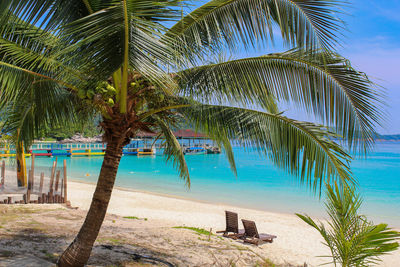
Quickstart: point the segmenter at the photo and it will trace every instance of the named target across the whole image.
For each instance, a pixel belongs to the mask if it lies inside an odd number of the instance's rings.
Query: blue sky
[[[377,128],[378,132],[384,134],[400,134],[400,24],[400,0],[348,0],[349,4],[343,9],[347,14],[342,17],[347,25],[347,31],[343,31],[344,36],[341,40],[342,47],[338,49],[339,53],[349,59],[354,67],[358,70],[367,73],[373,81],[386,89],[387,99],[387,119],[383,124],[384,128]],[[251,56],[273,52],[287,50],[279,46],[277,41],[276,47],[271,50],[243,52],[240,57],[247,56]],[[288,110],[285,114],[290,117],[296,117],[296,119],[314,121],[304,114],[297,111],[292,111]]]
[[[400,0],[349,0],[350,6],[344,10],[349,14],[342,17],[347,24],[347,31],[342,32],[346,35],[342,39],[343,48],[339,48],[339,53],[348,58],[356,69],[364,72],[375,82],[386,89],[387,115],[387,119],[383,124],[383,128],[377,128],[378,132],[384,134],[400,134]],[[306,115],[302,114],[299,119],[307,119]]]
[[[340,53],[349,59],[356,68],[366,73],[376,82],[387,89],[388,117],[383,129],[379,129],[380,132],[388,134],[400,133],[400,32],[400,0],[351,0],[352,7],[347,10],[351,14],[344,18],[348,24],[348,31],[344,40],[344,47],[340,49]]]

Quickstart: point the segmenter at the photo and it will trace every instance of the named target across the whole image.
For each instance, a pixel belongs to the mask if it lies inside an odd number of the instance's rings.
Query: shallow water
[[[191,177],[191,186],[189,190],[178,175],[173,166],[172,162],[166,163],[163,156],[124,156],[121,161],[116,184],[118,186],[158,193],[181,196],[204,201],[214,202],[285,213],[307,213],[314,216],[324,216],[323,202],[305,186],[299,184],[298,179],[273,166],[270,161],[259,156],[257,152],[247,152],[240,148],[234,148],[238,177],[234,176],[230,169],[229,164],[224,154],[214,155],[187,155],[186,157]],[[374,152],[369,155],[367,159],[356,159],[352,164],[352,170],[359,183],[359,189],[364,201],[362,211],[377,223],[382,222],[388,223],[394,227],[400,227],[400,143],[381,142],[377,144]],[[59,157],[59,161],[63,159],[67,160],[69,177],[78,180],[96,182],[103,157]],[[45,157],[36,157],[36,173],[41,170],[49,171],[52,159]]]

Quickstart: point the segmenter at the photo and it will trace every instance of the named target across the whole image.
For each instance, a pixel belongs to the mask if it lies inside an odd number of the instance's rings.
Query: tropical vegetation
[[[357,194],[355,186],[340,186],[336,184],[332,186],[328,184],[326,186],[326,209],[330,219],[325,226],[322,222],[317,223],[310,216],[297,214],[302,220],[317,230],[325,240],[324,244],[331,250],[331,256],[324,256],[332,258],[332,263],[336,266],[350,267],[355,266],[370,266],[379,263],[380,259],[379,257],[397,249],[399,246],[400,233],[389,228],[387,224],[382,223],[377,225],[367,219],[366,216],[359,214],[359,210],[362,204],[362,200],[359,194]]]
[[[380,92],[366,75],[354,69],[347,60],[334,52],[344,25],[338,15],[342,9],[342,1],[330,0],[213,0],[193,9],[191,1],[171,0],[53,0],[3,0],[0,4],[0,111],[6,115],[5,128],[7,132],[21,131],[17,138],[28,146],[44,129],[101,116],[100,124],[107,147],[93,199],[84,224],[75,239],[58,260],[58,266],[82,266],[87,262],[106,213],[114,184],[123,148],[138,131],[154,132],[166,142],[164,151],[167,160],[172,160],[186,183],[190,187],[190,178],[182,150],[171,129],[186,124],[206,134],[225,150],[233,171],[236,172],[231,143],[232,139],[246,148],[255,149],[281,167],[298,176],[301,182],[316,192],[320,192],[324,182],[338,181],[346,183],[354,180],[348,165],[351,156],[335,140],[341,140],[349,150],[367,152],[373,143],[374,129],[382,117]],[[280,103],[301,108],[314,115],[323,125],[291,119],[277,109]],[[266,48],[274,43],[275,38],[280,38],[289,50],[281,53],[265,54]],[[248,58],[230,58],[240,51],[260,51],[264,54]]]

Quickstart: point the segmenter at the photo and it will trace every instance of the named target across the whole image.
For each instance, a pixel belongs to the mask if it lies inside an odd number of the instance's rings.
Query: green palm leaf
[[[207,105],[194,105],[189,108],[183,108],[179,111],[197,128],[212,138],[225,144],[225,140],[234,140],[248,149],[257,149],[263,154],[270,157],[276,165],[283,168],[291,173],[300,177],[301,181],[311,187],[315,191],[321,187],[323,181],[331,182],[338,178],[342,183],[353,182],[348,164],[351,157],[331,139],[337,136],[319,125],[292,120],[279,114],[275,114],[234,107]],[[225,147],[230,154],[230,147]],[[231,162],[233,169],[235,162]]]
[[[355,188],[352,186],[339,186],[336,184],[333,186],[326,184],[326,190],[327,198],[325,203],[327,212],[330,218],[327,228],[322,222],[317,223],[310,217],[306,215],[295,214],[302,220],[314,228],[320,233],[324,240],[324,244],[330,248],[331,255],[326,257],[332,258],[333,265],[348,266],[370,266],[381,262],[379,257],[395,250],[399,247],[400,233],[391,229],[385,224],[379,224],[375,225],[364,216],[357,213],[361,205],[362,201],[359,195],[355,193]]]
[[[352,68],[348,61],[340,56],[325,52],[307,53],[303,51],[293,50],[285,53],[275,54],[252,58],[239,59],[222,63],[197,67],[181,72],[181,92],[185,95],[195,97],[204,103],[212,99],[219,102],[229,101],[245,105],[253,105],[265,107],[271,96],[279,101],[285,101],[303,108],[308,112],[315,114],[330,126],[333,126],[335,131],[347,139],[349,146],[364,152],[371,147],[375,134],[375,126],[379,124],[383,116],[381,100],[382,96],[365,74],[359,72]]]
[[[62,57],[74,62],[85,70],[97,70],[90,74],[98,79],[105,79],[109,77],[118,69],[123,65],[126,47],[125,42],[125,28],[124,7],[120,1],[113,6],[101,10],[67,25],[62,28],[58,35],[63,37],[63,42],[67,44],[59,53],[58,57]],[[162,67],[167,64],[176,56],[174,51],[169,48],[157,38],[158,32],[164,28],[161,25],[135,16],[128,10],[128,37],[128,59],[129,68],[134,69],[152,81],[157,84],[165,84],[170,87],[172,82],[169,76],[166,75]]]
[[[0,8],[1,22],[9,21],[13,23],[15,21],[21,19],[28,25],[36,25],[40,28],[42,28],[46,31],[50,31],[55,30],[62,25],[66,24],[89,14],[86,4],[84,3],[88,1],[76,0],[65,1],[61,0],[50,1],[44,0],[28,0],[24,1],[14,0],[3,0]],[[74,13],[70,11],[74,9]]]
[[[20,90],[15,102],[9,100],[3,110],[6,110],[5,123],[3,127],[4,132],[15,133],[19,130],[22,134],[18,135],[19,141],[23,141],[26,148],[30,146],[33,140],[38,137],[41,130],[62,125],[67,125],[72,122],[76,122],[79,116],[80,119],[87,119],[90,113],[78,111],[79,106],[78,99],[68,91],[53,84],[48,82],[37,83],[27,90]]]
[[[337,18],[338,8],[344,2],[333,0],[319,0],[315,1],[303,0],[213,0],[198,8],[181,19],[167,32],[168,36],[175,37],[184,42],[184,45],[196,51],[201,50],[207,47],[214,49],[226,45],[232,48],[241,43],[246,47],[256,47],[259,43],[264,43],[269,39],[273,40],[273,32],[274,26],[278,26],[284,41],[290,45],[314,49],[319,48],[333,48],[338,39],[338,31],[343,27],[343,23]]]
[[[164,153],[166,156],[167,161],[173,159],[174,166],[179,170],[180,177],[185,181],[186,185],[190,188],[190,177],[188,169],[182,148],[179,143],[172,131],[169,127],[163,120],[157,119],[157,123],[160,128],[162,133],[165,140]]]

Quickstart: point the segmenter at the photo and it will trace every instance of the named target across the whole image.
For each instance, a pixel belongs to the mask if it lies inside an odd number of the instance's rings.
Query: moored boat
[[[139,148],[137,155],[155,155],[156,151],[155,148],[141,148],[140,150]]]
[[[203,147],[184,147],[183,150],[183,154],[186,155],[191,155],[206,154],[207,152],[207,150]]]
[[[137,148],[126,148],[123,152],[124,155],[138,155],[139,149]]]
[[[221,152],[220,148],[218,147],[209,147],[205,150],[207,150],[207,154],[220,154]]]

